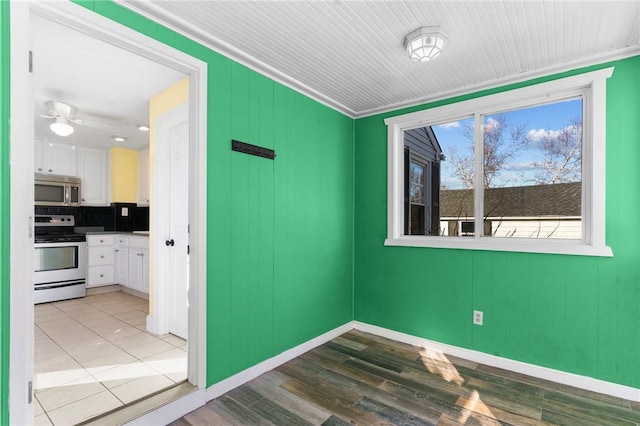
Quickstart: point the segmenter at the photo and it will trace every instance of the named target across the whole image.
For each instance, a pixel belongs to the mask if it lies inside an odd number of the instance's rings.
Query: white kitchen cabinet
[[[98,234],[96,235],[87,235],[87,242],[88,257],[87,268],[87,287],[96,287],[115,283],[115,276],[114,235],[106,235]]]
[[[108,163],[109,153],[107,149],[97,148],[92,148],[80,146],[78,149],[78,175],[81,180],[81,204],[89,206],[108,206]]]
[[[148,293],[148,250],[144,250],[135,248],[129,248],[129,281],[128,286],[133,289],[141,292]]]
[[[76,145],[72,144],[37,138],[35,141],[35,171],[39,173],[70,176],[78,176],[78,166],[77,149]]]
[[[116,282],[124,287],[143,293],[148,293],[149,289],[149,264],[148,260],[149,254],[149,249],[148,236],[130,235],[116,235],[116,239],[115,244]]]
[[[129,237],[122,235],[116,235],[115,258],[115,266],[116,282],[122,285],[127,286],[129,282],[129,252],[128,245]]]
[[[137,204],[140,206],[148,206],[150,202],[150,181],[149,154],[149,150],[139,151],[137,157],[137,165],[138,187],[138,200]]]

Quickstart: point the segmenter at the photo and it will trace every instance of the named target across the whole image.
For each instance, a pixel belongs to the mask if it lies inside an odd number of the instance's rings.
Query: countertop
[[[116,234],[121,235],[149,236],[149,231],[135,231],[131,232],[123,231],[91,231],[85,233],[86,236],[95,235],[112,235]]]

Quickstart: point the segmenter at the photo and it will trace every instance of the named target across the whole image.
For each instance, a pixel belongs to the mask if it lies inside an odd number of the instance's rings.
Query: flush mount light
[[[149,126],[145,125],[139,125],[137,126],[138,130],[145,132],[149,131],[150,130]]]
[[[126,138],[119,136],[114,135],[112,136],[111,136],[114,141],[118,142],[122,142],[126,141]]]
[[[50,129],[57,135],[65,137],[71,135],[74,131],[74,127],[69,124],[66,118],[57,116],[54,122],[50,124]]]
[[[405,36],[405,48],[411,59],[420,62],[426,62],[439,56],[446,42],[446,38],[439,27],[422,27]]]

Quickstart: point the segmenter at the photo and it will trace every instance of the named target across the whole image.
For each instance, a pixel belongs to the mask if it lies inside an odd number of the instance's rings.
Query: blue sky
[[[507,118],[510,125],[519,125],[523,126],[531,141],[527,146],[517,152],[495,180],[495,186],[509,186],[530,185],[534,184],[530,180],[538,170],[531,166],[533,162],[542,160],[543,154],[540,143],[540,137],[549,132],[553,134],[569,126],[573,119],[582,117],[582,99],[573,99],[540,106],[503,113]],[[444,153],[447,158],[441,164],[441,182],[450,189],[463,188],[461,182],[451,173],[452,167],[450,153],[452,149],[459,155],[469,155],[469,142],[464,136],[464,129],[473,123],[472,118],[455,122],[432,126]],[[485,116],[485,125],[490,124],[494,116]]]

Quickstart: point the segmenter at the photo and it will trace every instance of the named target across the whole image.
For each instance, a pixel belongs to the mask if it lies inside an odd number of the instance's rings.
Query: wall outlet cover
[[[478,325],[483,325],[483,311],[480,311],[474,310],[473,317],[473,324]]]
[[[128,207],[122,207],[121,212],[121,216],[125,217],[128,216]]]

